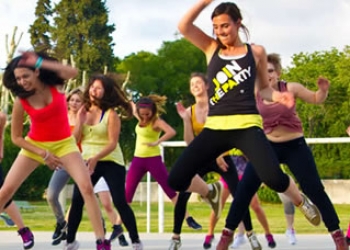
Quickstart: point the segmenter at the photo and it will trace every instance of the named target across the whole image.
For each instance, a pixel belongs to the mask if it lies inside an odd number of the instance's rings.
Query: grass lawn
[[[38,202],[31,202],[32,205],[36,207],[35,212],[21,212],[26,225],[30,226],[33,231],[53,231],[55,224],[55,219],[50,209],[45,201]],[[272,233],[284,233],[285,229],[285,220],[283,212],[283,208],[281,204],[262,204],[268,219]],[[197,202],[195,203],[189,203],[188,208],[190,213],[203,227],[202,231],[198,231],[201,233],[205,233],[207,229],[208,218],[210,213],[210,209],[206,203]],[[295,223],[295,228],[298,233],[328,233],[323,224],[318,227],[311,226],[300,212],[301,211],[296,210]],[[142,203],[136,202],[132,204],[132,205],[137,221],[139,232],[146,232],[146,216],[147,206],[146,202]],[[350,205],[335,205],[335,208],[341,220],[341,226],[343,230],[347,229],[348,224],[350,217]],[[170,203],[165,203],[164,226],[164,232],[172,232],[173,216],[173,205]],[[151,232],[158,232],[158,203],[152,203],[151,211]],[[88,220],[86,210],[79,230],[84,231],[92,231],[89,220]],[[226,206],[223,212],[223,215],[217,226],[216,231],[220,232],[224,225],[226,215],[228,210],[228,206]],[[257,221],[255,214],[251,211],[254,229],[258,233],[263,233],[261,225]],[[0,219],[0,230],[15,230],[10,227],[6,227],[4,222]],[[193,233],[194,231],[184,224],[183,231],[184,233],[189,232]],[[111,223],[106,219],[107,226],[107,230],[110,231]],[[105,219],[105,214],[103,210]]]

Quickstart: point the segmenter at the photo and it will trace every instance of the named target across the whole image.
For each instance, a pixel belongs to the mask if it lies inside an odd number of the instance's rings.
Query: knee
[[[188,187],[188,184],[187,186],[184,180],[181,180],[173,175],[169,175],[168,182],[169,187],[176,191],[186,191]]]
[[[273,176],[267,178],[263,181],[268,187],[277,192],[282,193],[286,191],[289,186],[290,182],[289,176],[285,174],[277,178]]]
[[[91,182],[88,182],[84,183],[80,183],[80,186],[79,184],[78,188],[80,192],[83,197],[88,196],[95,196]]]
[[[47,189],[46,198],[47,202],[51,204],[55,202],[57,199],[58,201],[58,192],[55,192],[55,191],[51,189]]]

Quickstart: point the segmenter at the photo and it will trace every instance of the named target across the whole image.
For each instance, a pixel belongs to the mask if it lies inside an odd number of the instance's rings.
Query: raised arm
[[[287,88],[288,86],[288,90],[292,92],[296,98],[299,98],[304,101],[308,103],[316,104],[320,104],[324,102],[326,99],[328,95],[328,91],[330,86],[329,80],[323,77],[319,77],[317,82],[318,86],[319,87],[317,91],[314,91],[310,90],[301,84],[299,83],[292,82],[288,83]]]
[[[43,68],[54,72],[61,78],[67,80],[73,78],[78,74],[78,70],[75,68],[69,65],[65,65],[61,63],[56,61],[43,59],[34,52],[25,52],[23,53],[22,54],[22,58],[18,65],[21,65],[32,66],[36,68]]]
[[[200,0],[189,9],[181,19],[178,24],[178,28],[181,34],[194,45],[204,52],[208,60],[212,55],[217,46],[217,42],[211,37],[206,34],[199,28],[193,23],[199,15],[209,4],[213,2],[213,0]]]
[[[177,103],[176,105],[177,111],[180,117],[182,118],[184,127],[184,141],[185,141],[187,145],[191,143],[194,138],[194,134],[192,126],[191,117],[191,109],[189,108],[186,109],[181,103]]]

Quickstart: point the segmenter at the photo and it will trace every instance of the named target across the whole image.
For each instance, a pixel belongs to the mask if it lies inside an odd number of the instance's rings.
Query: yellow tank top
[[[161,131],[155,131],[153,128],[152,124],[149,124],[145,127],[141,127],[138,122],[136,126],[135,131],[137,136],[136,137],[136,143],[134,156],[143,158],[150,157],[159,156],[160,154],[160,148],[159,146],[155,146],[151,147],[147,145],[146,144],[146,143],[155,142],[158,140],[161,133]]]
[[[195,104],[191,106],[191,119],[192,127],[194,135],[195,136],[196,136],[203,130],[204,126],[204,124],[203,123],[199,123],[196,118],[195,112],[195,108],[196,104]]]
[[[93,125],[84,125],[83,128],[81,144],[82,148],[82,153],[83,159],[87,160],[88,159],[94,156],[102,150],[107,144],[109,140],[108,137],[108,133],[107,129],[108,127],[108,119],[110,112],[116,112],[110,109],[106,111],[100,123]],[[118,143],[115,149],[108,155],[99,161],[112,161],[120,165],[124,165],[124,160],[122,152],[119,143]]]

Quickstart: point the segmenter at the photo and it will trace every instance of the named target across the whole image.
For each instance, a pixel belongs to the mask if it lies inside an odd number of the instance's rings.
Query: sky
[[[350,43],[350,0],[240,0],[236,2],[241,11],[243,18],[242,22],[250,30],[250,38],[248,42],[263,45],[268,53],[280,53],[283,66],[289,66],[292,55],[302,52],[308,53],[329,50],[334,47],[340,50]],[[141,51],[146,51],[157,53],[164,41],[173,41],[180,37],[177,33],[177,24],[182,16],[197,0],[105,0],[109,13],[109,23],[115,23],[116,30],[112,35],[115,44],[114,49],[114,54],[122,59],[126,56]],[[18,26],[16,40],[23,33],[17,50],[31,50],[30,39],[28,30],[35,18],[34,14],[37,0],[0,0],[0,68],[4,68],[6,64],[6,48],[5,35],[12,37],[14,27]],[[212,35],[211,11],[222,1],[216,0],[203,11],[194,23],[208,34]]]

